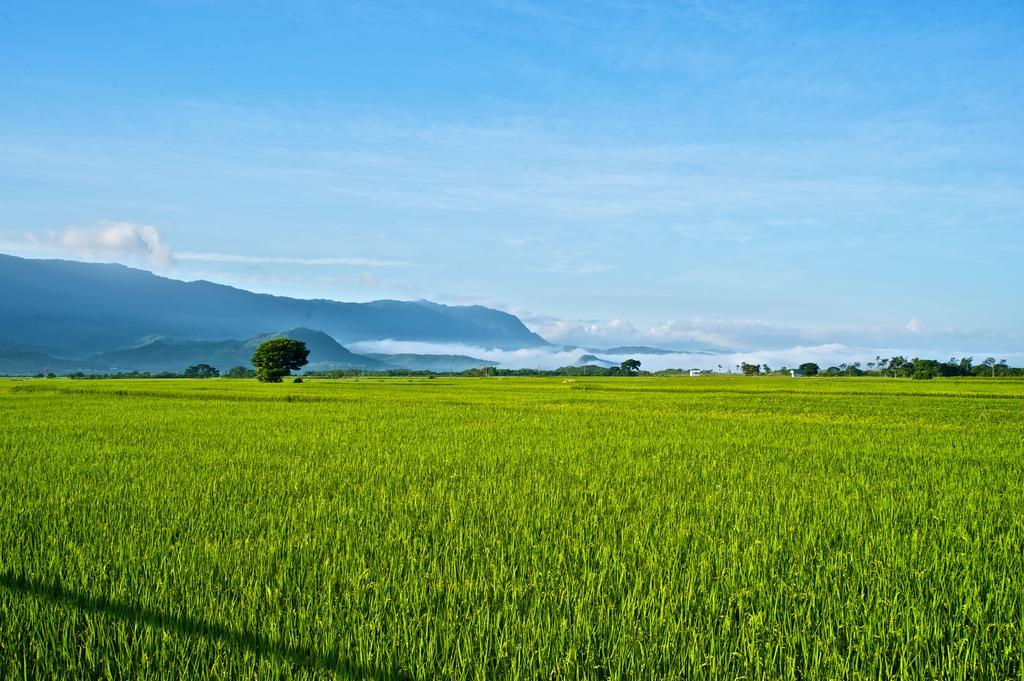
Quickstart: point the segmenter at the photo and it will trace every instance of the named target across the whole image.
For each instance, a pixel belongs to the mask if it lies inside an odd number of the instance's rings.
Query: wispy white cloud
[[[380,280],[373,274],[369,272],[363,272],[360,276],[360,282],[365,286],[371,288],[380,288]]]
[[[396,208],[484,215],[497,214],[574,223],[590,222],[598,233],[619,224],[676,222],[695,238],[742,243],[778,233],[780,224],[813,235],[826,226],[837,233],[860,234],[864,224],[892,225],[894,230],[926,223],[932,232],[965,224],[1003,228],[1024,209],[1024,191],[998,176],[981,183],[970,178],[936,182],[960,157],[955,149],[936,159],[936,140],[907,124],[900,154],[894,156],[891,144],[873,139],[873,127],[839,132],[836,138],[764,142],[647,144],[635,140],[583,141],[561,131],[557,124],[514,120],[504,125],[404,127],[401,123],[369,123],[342,128],[323,126],[323,147],[293,152],[275,149],[247,150],[246,158],[223,157],[233,176],[292,188],[296,191]],[[980,204],[987,208],[982,219],[974,208]]]
[[[518,257],[538,263],[527,267],[530,271],[569,274],[578,276],[606,272],[615,269],[615,265],[595,261],[589,250],[559,248],[551,245],[544,239],[534,238],[516,238],[504,240],[504,245],[512,249]]]
[[[113,221],[102,221],[91,227],[70,226],[64,229],[22,232],[0,242],[0,247],[11,252],[42,255],[65,255],[76,259],[112,261],[167,269],[181,262],[221,263],[251,265],[272,264],[308,266],[336,266],[401,267],[414,265],[405,261],[359,257],[304,257],[252,255],[213,252],[173,251],[157,227],[152,225]]]
[[[549,259],[548,265],[528,268],[534,271],[569,274],[581,276],[611,271],[615,265],[586,261],[587,254],[570,254],[560,253]]]
[[[348,266],[373,266],[388,267],[409,266],[413,263],[401,261],[368,258],[338,257],[305,258],[282,256],[258,256],[209,252],[197,252],[185,251],[175,253],[176,260],[187,261],[233,263],[250,264],[281,264],[315,266],[343,265]]]

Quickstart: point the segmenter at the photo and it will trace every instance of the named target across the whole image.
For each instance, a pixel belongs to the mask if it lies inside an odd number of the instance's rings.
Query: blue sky
[[[166,0],[124,3],[6,3],[0,10],[0,251],[34,257],[50,256],[125,262],[184,279],[204,278],[270,293],[351,300],[427,298],[448,303],[484,303],[512,311],[553,340],[596,345],[643,341],[675,348],[775,348],[839,343],[858,347],[1008,353],[1021,351],[1024,231],[1024,6],[1020,3],[781,3],[615,0],[587,2],[256,2]]]

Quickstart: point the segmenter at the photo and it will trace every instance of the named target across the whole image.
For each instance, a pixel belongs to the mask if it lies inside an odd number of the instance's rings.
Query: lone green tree
[[[256,378],[262,382],[281,382],[283,377],[290,375],[291,371],[298,370],[308,363],[309,350],[302,341],[286,338],[275,338],[264,342],[259,346],[251,358],[251,362],[256,368]]]
[[[623,361],[620,365],[620,370],[626,374],[634,374],[640,372],[641,361],[631,358]]]

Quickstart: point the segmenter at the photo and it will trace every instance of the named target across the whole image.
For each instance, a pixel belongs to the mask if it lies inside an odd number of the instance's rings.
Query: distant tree
[[[620,369],[623,373],[630,374],[634,374],[639,372],[641,364],[642,363],[638,360],[631,358],[623,361],[620,365]]]
[[[769,365],[765,364],[763,366],[762,364],[762,369],[763,373],[767,374],[771,374],[771,369]]]
[[[982,365],[987,368],[991,371],[991,377],[995,378],[995,371],[997,363],[995,357],[988,357],[983,360]]]
[[[220,376],[219,370],[212,366],[207,364],[199,364],[188,367],[183,374],[185,378],[195,378],[200,379],[215,378]]]
[[[256,378],[262,382],[281,382],[282,378],[289,375],[294,370],[298,370],[308,363],[309,350],[302,341],[286,338],[275,338],[264,342],[257,349],[250,360],[256,368]]]
[[[256,375],[256,371],[247,367],[241,366],[234,366],[224,376],[228,378],[239,379],[254,378]]]
[[[895,356],[888,360],[887,370],[890,375],[894,377],[911,377],[913,374],[914,366],[913,362],[909,361],[902,356]]]
[[[910,373],[910,377],[917,380],[928,380],[942,374],[942,364],[936,360],[923,359],[915,357],[910,363],[912,369]]]
[[[819,372],[819,367],[816,363],[810,362],[800,364],[798,368],[804,375],[809,376],[816,376]]]
[[[761,368],[759,364],[754,364],[743,362],[739,366],[742,373],[747,376],[752,376],[760,374]]]

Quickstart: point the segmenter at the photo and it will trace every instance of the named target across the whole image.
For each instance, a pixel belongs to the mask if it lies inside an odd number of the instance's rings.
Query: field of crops
[[[0,672],[2,678],[397,678],[430,679],[879,678],[1024,679],[1024,382],[993,380],[702,378],[588,379],[363,379],[263,385],[247,380],[0,380]]]

